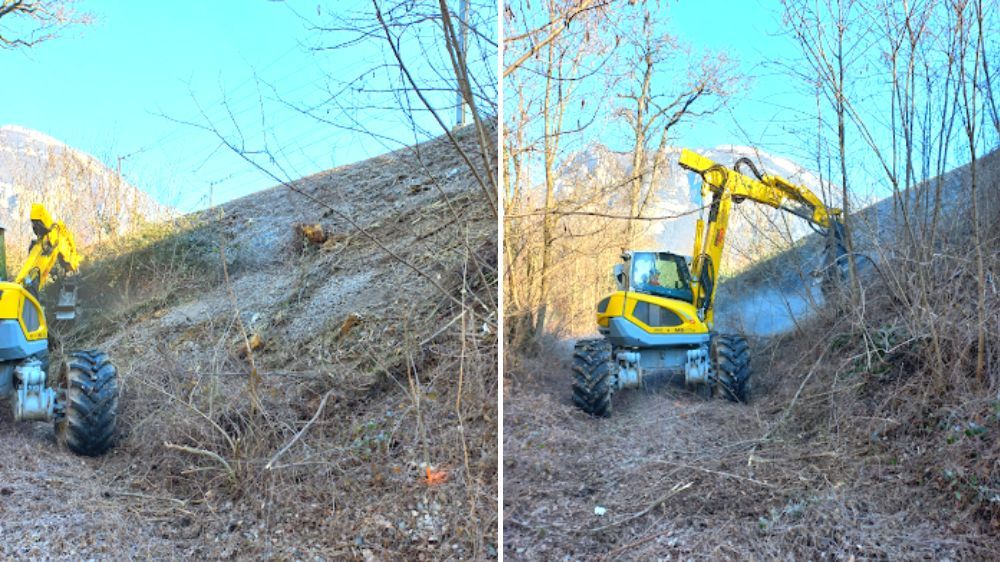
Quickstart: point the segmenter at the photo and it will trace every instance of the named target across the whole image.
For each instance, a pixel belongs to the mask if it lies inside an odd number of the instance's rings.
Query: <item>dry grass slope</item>
[[[82,323],[59,338],[65,349],[95,346],[111,351],[122,376],[124,433],[118,448],[102,462],[105,486],[130,493],[136,513],[159,513],[158,534],[167,539],[159,554],[186,557],[416,559],[489,558],[496,555],[497,441],[496,353],[497,299],[496,222],[456,149],[444,138],[309,177],[292,184],[324,205],[279,186],[103,247],[84,270]],[[464,150],[477,151],[472,129],[457,132]],[[362,229],[340,219],[346,214]]]

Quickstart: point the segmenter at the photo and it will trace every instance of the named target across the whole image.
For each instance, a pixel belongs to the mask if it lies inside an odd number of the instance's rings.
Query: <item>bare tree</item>
[[[976,260],[977,310],[976,329],[977,337],[975,371],[976,380],[981,384],[985,382],[986,329],[986,276],[983,253],[983,239],[977,179],[977,115],[978,111],[977,90],[983,45],[982,0],[954,0],[953,7],[957,18],[955,31],[958,38],[958,50],[955,54],[959,64],[958,86],[962,96],[963,123],[970,159],[970,170],[969,187],[971,203],[971,227]]]
[[[548,19],[545,23],[518,33],[512,33],[506,37],[507,48],[516,49],[521,46],[521,52],[514,51],[505,64],[503,76],[506,77],[513,73],[564,33],[576,19],[584,19],[588,11],[599,11],[612,4],[616,0],[577,0],[569,2],[548,2]],[[504,5],[508,24],[512,24],[516,13],[523,17],[530,13],[530,10],[520,10],[508,3]]]
[[[647,9],[635,19],[639,21],[626,44],[622,67],[636,70],[628,73],[625,82],[626,91],[618,95],[623,101],[619,113],[627,124],[633,140],[631,159],[632,171],[628,187],[629,214],[636,219],[641,218],[655,198],[656,187],[663,164],[663,156],[675,127],[682,122],[713,113],[737,86],[738,78],[734,75],[732,62],[724,55],[699,57],[674,37],[661,32],[662,23]],[[629,248],[635,242],[637,221],[631,218],[626,223],[623,245]],[[685,72],[687,80],[677,80],[677,65],[682,60],[692,61]],[[662,87],[664,82],[670,83],[670,87]]]
[[[867,251],[889,266],[881,268],[885,286],[901,306],[899,312],[911,332],[928,336],[927,362],[935,366],[932,391],[944,392],[956,383],[947,357],[956,350],[955,337],[942,323],[941,279],[935,274],[951,260],[955,244],[971,247],[968,270],[963,263],[957,276],[973,285],[966,294],[976,296],[969,306],[978,312],[966,322],[974,337],[962,352],[972,358],[972,369],[979,384],[986,385],[990,347],[987,304],[991,272],[988,260],[990,195],[985,191],[979,169],[981,156],[991,148],[990,137],[995,130],[992,72],[996,65],[987,56],[996,7],[974,0],[891,2],[887,0],[825,0],[821,2],[785,0],[785,16],[807,62],[800,76],[816,87],[837,121],[828,124],[821,116],[818,137],[833,129],[837,156],[827,159],[838,167],[845,208],[849,210],[854,186],[869,182],[889,186],[892,198],[891,216],[862,210],[849,215],[852,257]],[[852,310],[856,328],[866,335],[875,329],[871,324],[885,319],[866,319],[868,289],[860,286],[857,264],[852,265]],[[947,170],[969,161],[960,192],[945,182]],[[866,174],[864,162],[872,162],[882,173]],[[868,236],[860,248],[854,235]],[[955,150],[958,141],[965,145],[964,153]],[[855,150],[866,157],[850,157]]]
[[[848,90],[851,80],[852,63],[856,63],[866,49],[867,34],[870,28],[854,25],[859,17],[857,0],[825,0],[821,2],[813,2],[797,0],[783,0],[785,18],[804,53],[812,79],[819,85],[824,97],[832,108],[836,121],[836,137],[841,197],[845,220],[845,239],[850,270],[850,285],[853,296],[858,295],[857,268],[853,247],[848,154],[847,121],[853,120],[867,141],[871,135],[860,121],[855,108],[851,105]],[[884,168],[889,169],[886,160],[870,141]]]
[[[0,48],[13,48],[32,47],[42,42],[55,38],[69,25],[88,24],[92,21],[89,14],[74,9],[75,0],[1,0],[0,5]]]
[[[557,257],[555,248],[562,229],[558,212],[560,181],[568,148],[580,138],[601,112],[601,100],[582,96],[585,88],[601,82],[607,55],[618,41],[600,28],[609,21],[608,2],[585,1],[568,4],[555,0],[547,0],[539,10],[526,2],[507,8],[507,53],[513,60],[505,66],[508,108],[516,103],[517,110],[511,112],[504,126],[508,140],[505,150],[506,178],[513,183],[505,194],[506,212],[515,216],[527,205],[541,205],[541,215],[508,220],[505,229],[508,251],[507,285],[511,304],[520,307],[517,311],[508,308],[509,332],[516,346],[533,341],[545,330]],[[542,42],[535,42],[534,36],[555,25]],[[548,23],[539,25],[531,16]],[[512,245],[524,243],[520,250]]]

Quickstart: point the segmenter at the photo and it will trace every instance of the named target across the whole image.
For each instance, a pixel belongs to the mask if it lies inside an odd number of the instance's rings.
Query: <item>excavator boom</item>
[[[818,196],[806,187],[794,184],[778,176],[763,175],[759,178],[752,178],[743,174],[736,170],[725,167],[691,150],[683,149],[680,159],[680,166],[697,173],[703,177],[706,187],[714,193],[721,194],[728,192],[730,196],[738,200],[747,199],[792,213],[823,228],[829,228],[833,221],[840,219],[841,209],[827,207]]]
[[[14,281],[36,294],[40,291],[47,282],[54,267],[59,263],[69,272],[77,272],[81,259],[76,249],[74,237],[62,221],[54,221],[43,205],[36,203],[32,205],[30,216],[33,231],[36,237],[32,242],[28,255]]]
[[[845,252],[843,244],[842,210],[825,206],[819,197],[805,186],[795,184],[781,177],[759,173],[749,159],[739,159],[735,168],[729,168],[688,149],[683,149],[679,165],[698,174],[703,178],[702,191],[703,198],[710,196],[708,222],[698,219],[696,228],[693,269],[693,276],[697,282],[694,305],[702,310],[707,324],[713,325],[714,296],[732,204],[749,200],[791,213],[829,232],[825,269],[827,276],[834,275]],[[738,170],[740,164],[748,165],[756,177],[747,176]]]

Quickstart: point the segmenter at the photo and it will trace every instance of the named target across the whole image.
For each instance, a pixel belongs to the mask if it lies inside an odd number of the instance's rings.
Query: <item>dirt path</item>
[[[0,423],[0,450],[4,451],[0,469],[0,557],[7,559],[62,559],[71,560],[123,558],[177,557],[185,554],[187,549],[178,549],[166,535],[165,521],[176,521],[177,514],[168,509],[158,520],[142,507],[148,501],[113,484],[115,474],[128,467],[113,453],[102,460],[78,457],[56,445],[50,424],[36,422],[14,423],[5,407]]]
[[[570,404],[568,352],[544,364],[536,361],[515,366],[505,402],[504,441],[504,552],[509,560],[631,559],[635,560],[744,559],[951,559],[980,556],[991,548],[977,536],[962,536],[917,484],[907,481],[894,462],[875,451],[850,448],[815,435],[767,435],[784,410],[771,396],[766,371],[756,364],[757,397],[749,407],[721,400],[703,401],[676,384],[660,383],[643,390],[625,391],[615,397],[612,418],[594,420]]]
[[[143,474],[155,470],[126,447],[119,446],[100,459],[80,457],[57,445],[50,424],[38,422],[15,423],[5,407],[0,415],[0,450],[4,451],[0,471],[0,560],[74,560],[213,559],[252,559],[303,555],[299,549],[309,546],[303,538],[287,537],[251,515],[244,513],[231,501],[213,501],[207,498],[195,503],[165,496],[152,485],[142,489]]]

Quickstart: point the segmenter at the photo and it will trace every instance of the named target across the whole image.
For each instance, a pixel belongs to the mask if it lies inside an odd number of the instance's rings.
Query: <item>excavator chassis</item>
[[[747,402],[750,398],[750,372],[748,344],[742,337],[734,335],[692,334],[665,335],[642,338],[639,327],[623,330],[621,325],[629,323],[619,318],[610,323],[612,327],[604,337],[577,341],[574,350],[574,372],[573,395],[574,403],[589,414],[602,417],[611,415],[611,397],[620,390],[642,387],[649,377],[683,377],[685,387],[706,399],[714,396],[717,390],[732,401]],[[631,335],[622,338],[623,332]]]
[[[708,363],[711,337],[705,333],[692,335],[676,335],[660,336],[656,338],[656,343],[644,345],[634,337],[624,339],[614,336],[606,337],[612,345],[614,358],[620,367],[619,388],[628,388],[641,386],[644,375],[650,373],[684,374],[685,384],[689,386],[710,383],[710,370]]]

